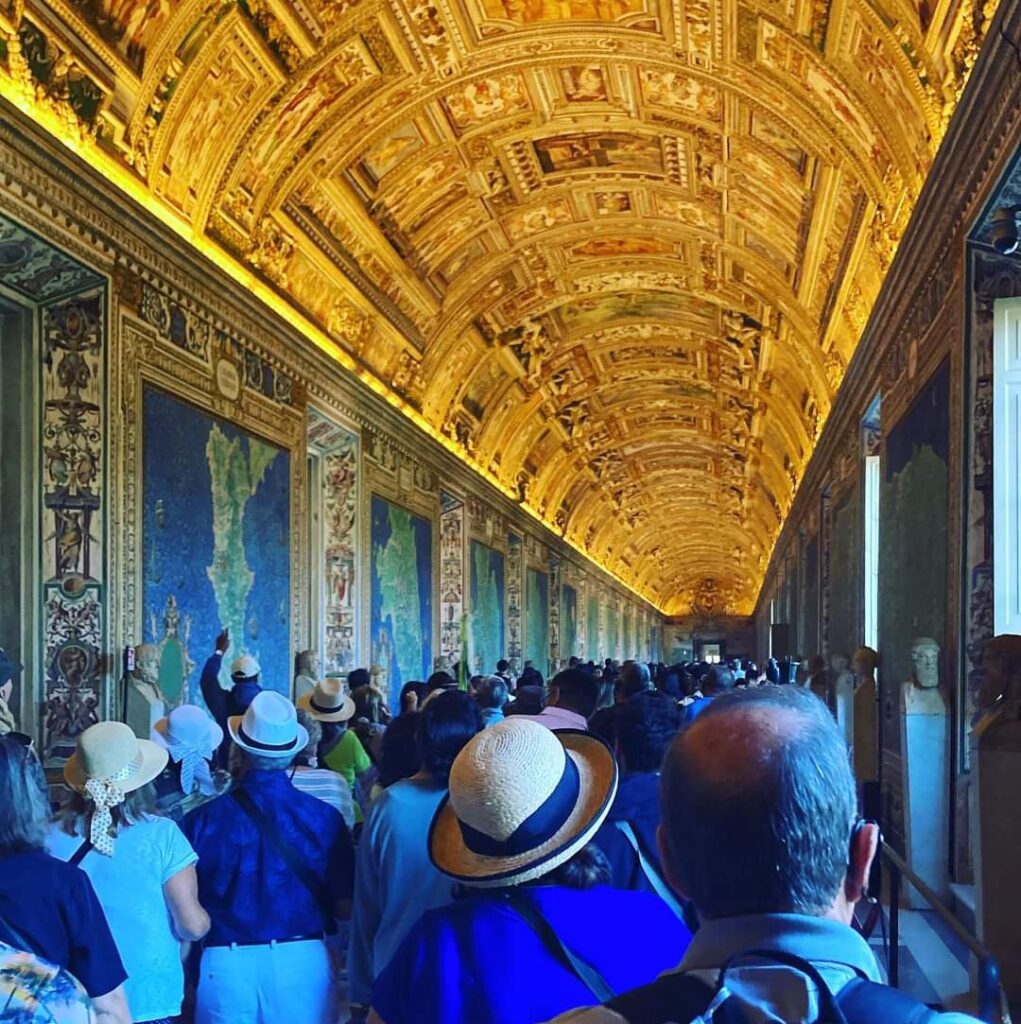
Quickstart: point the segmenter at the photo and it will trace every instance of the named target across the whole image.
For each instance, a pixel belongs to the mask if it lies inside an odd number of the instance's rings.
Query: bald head
[[[824,913],[840,889],[847,866],[848,846],[856,815],[855,787],[847,753],[828,709],[809,691],[793,687],[763,687],[737,690],[720,695],[672,745],[663,767],[663,822],[666,850],[672,876],[681,884],[703,917],[713,918],[752,913]]]

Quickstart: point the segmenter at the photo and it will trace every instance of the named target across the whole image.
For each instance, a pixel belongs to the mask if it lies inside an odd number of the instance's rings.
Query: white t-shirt
[[[180,1015],[184,982],[179,941],[174,934],[170,912],[163,893],[163,884],[197,860],[197,856],[177,824],[166,818],[152,817],[120,830],[111,859],[91,849],[79,866],[90,877],[128,975],[125,988],[134,1021],[147,1021]],[[67,862],[83,842],[83,837],[68,835],[60,825],[53,825],[46,841],[49,853]]]

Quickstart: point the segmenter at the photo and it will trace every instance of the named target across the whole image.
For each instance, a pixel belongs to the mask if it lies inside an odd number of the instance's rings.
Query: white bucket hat
[[[290,757],[302,750],[308,744],[308,733],[297,721],[295,707],[287,698],[274,691],[264,690],[255,696],[243,716],[228,717],[228,731],[234,743],[243,750],[256,755],[271,758]]]
[[[440,871],[468,885],[478,887],[510,886],[538,878],[570,859],[590,841],[608,813],[617,789],[617,765],[611,750],[593,734],[575,730],[554,731],[518,715],[477,734],[459,753],[450,771],[449,790],[432,821],[429,837],[430,858]]]
[[[113,852],[113,838],[110,834],[112,823],[111,809],[121,804],[127,795],[155,779],[168,763],[168,753],[149,740],[137,738],[131,728],[124,723],[108,721],[98,723],[85,730],[78,738],[76,750],[65,765],[64,777],[69,786],[87,796],[96,807],[91,817],[89,840],[98,851],[110,857]]]
[[[354,717],[356,706],[352,698],[344,692],[344,684],[337,678],[328,678],[317,683],[312,691],[300,697],[297,702],[297,706],[306,711],[314,718],[323,722],[344,722]]]
[[[156,722],[151,733],[151,740],[169,753],[171,759],[181,766],[181,789],[186,795],[192,793],[197,785],[202,794],[211,795],[216,792],[216,785],[211,775],[208,763],[223,740],[223,730],[202,709],[194,705],[181,705],[171,711],[169,715]]]
[[[257,660],[250,655],[241,655],[233,661],[231,669],[231,677],[234,682],[257,678],[261,673],[261,669]]]

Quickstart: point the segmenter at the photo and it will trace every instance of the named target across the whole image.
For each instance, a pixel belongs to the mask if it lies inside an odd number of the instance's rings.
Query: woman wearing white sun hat
[[[575,1007],[602,1001],[586,979],[595,971],[616,992],[651,980],[676,962],[691,934],[656,895],[607,888],[608,868],[597,848],[588,845],[609,811],[617,786],[617,766],[607,745],[591,734],[568,730],[553,732],[528,719],[516,717],[477,734],[459,754],[450,773],[449,794],[434,817],[429,838],[431,860],[440,870],[462,884],[463,896],[451,905],[425,913],[374,984],[371,1024],[533,1024]],[[524,983],[512,983],[507,972],[506,951],[512,949],[516,976]]]
[[[156,794],[152,783],[167,764],[167,752],[148,740],[139,740],[125,723],[102,721],[80,735],[76,750],[63,771],[72,793],[47,839],[47,847],[54,856],[79,865],[91,880],[128,974],[125,987],[134,1022],[163,1021],[180,1014],[184,985],[180,943],[200,940],[209,928],[209,917],[198,902],[194,852],[176,823],[152,813]]]

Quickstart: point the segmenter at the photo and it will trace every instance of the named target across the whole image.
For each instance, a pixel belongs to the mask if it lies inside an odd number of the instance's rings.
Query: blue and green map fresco
[[[525,659],[533,662],[535,668],[545,677],[548,669],[549,653],[549,583],[547,574],[528,567],[526,580],[525,611]]]
[[[262,669],[262,686],[286,693],[290,687],[290,453],[160,391],[146,388],[143,398],[143,577],[146,641],[162,638],[161,616],[170,596],[176,598],[182,618],[190,619],[189,649],[196,664],[187,680],[190,699],[201,701],[197,677],[221,627],[230,628],[232,647],[221,671],[226,684],[232,659],[245,652],[256,657]]]
[[[372,656],[386,667],[390,699],[394,712],[398,711],[399,692],[405,682],[426,679],[432,670],[432,523],[380,497],[373,495],[371,501],[371,603],[370,632]]]
[[[621,654],[624,659],[631,658],[634,653],[632,649],[631,613],[626,609],[622,616],[622,645],[623,649]]]
[[[587,653],[589,660],[598,662],[601,657],[599,642],[599,603],[597,597],[589,597],[587,603],[587,622],[586,627]]]
[[[618,613],[616,608],[611,605],[607,607],[606,616],[606,648],[605,656],[615,660],[619,658],[618,643]]]
[[[471,648],[476,668],[483,673],[495,672],[497,661],[504,656],[504,625],[505,559],[503,553],[471,539],[470,546],[470,573],[469,608],[471,615],[472,644]]]
[[[560,626],[561,630],[560,647],[560,655],[561,659],[567,659],[578,654],[577,648],[578,628],[578,610],[577,591],[569,585],[563,584],[561,591],[562,598]]]

